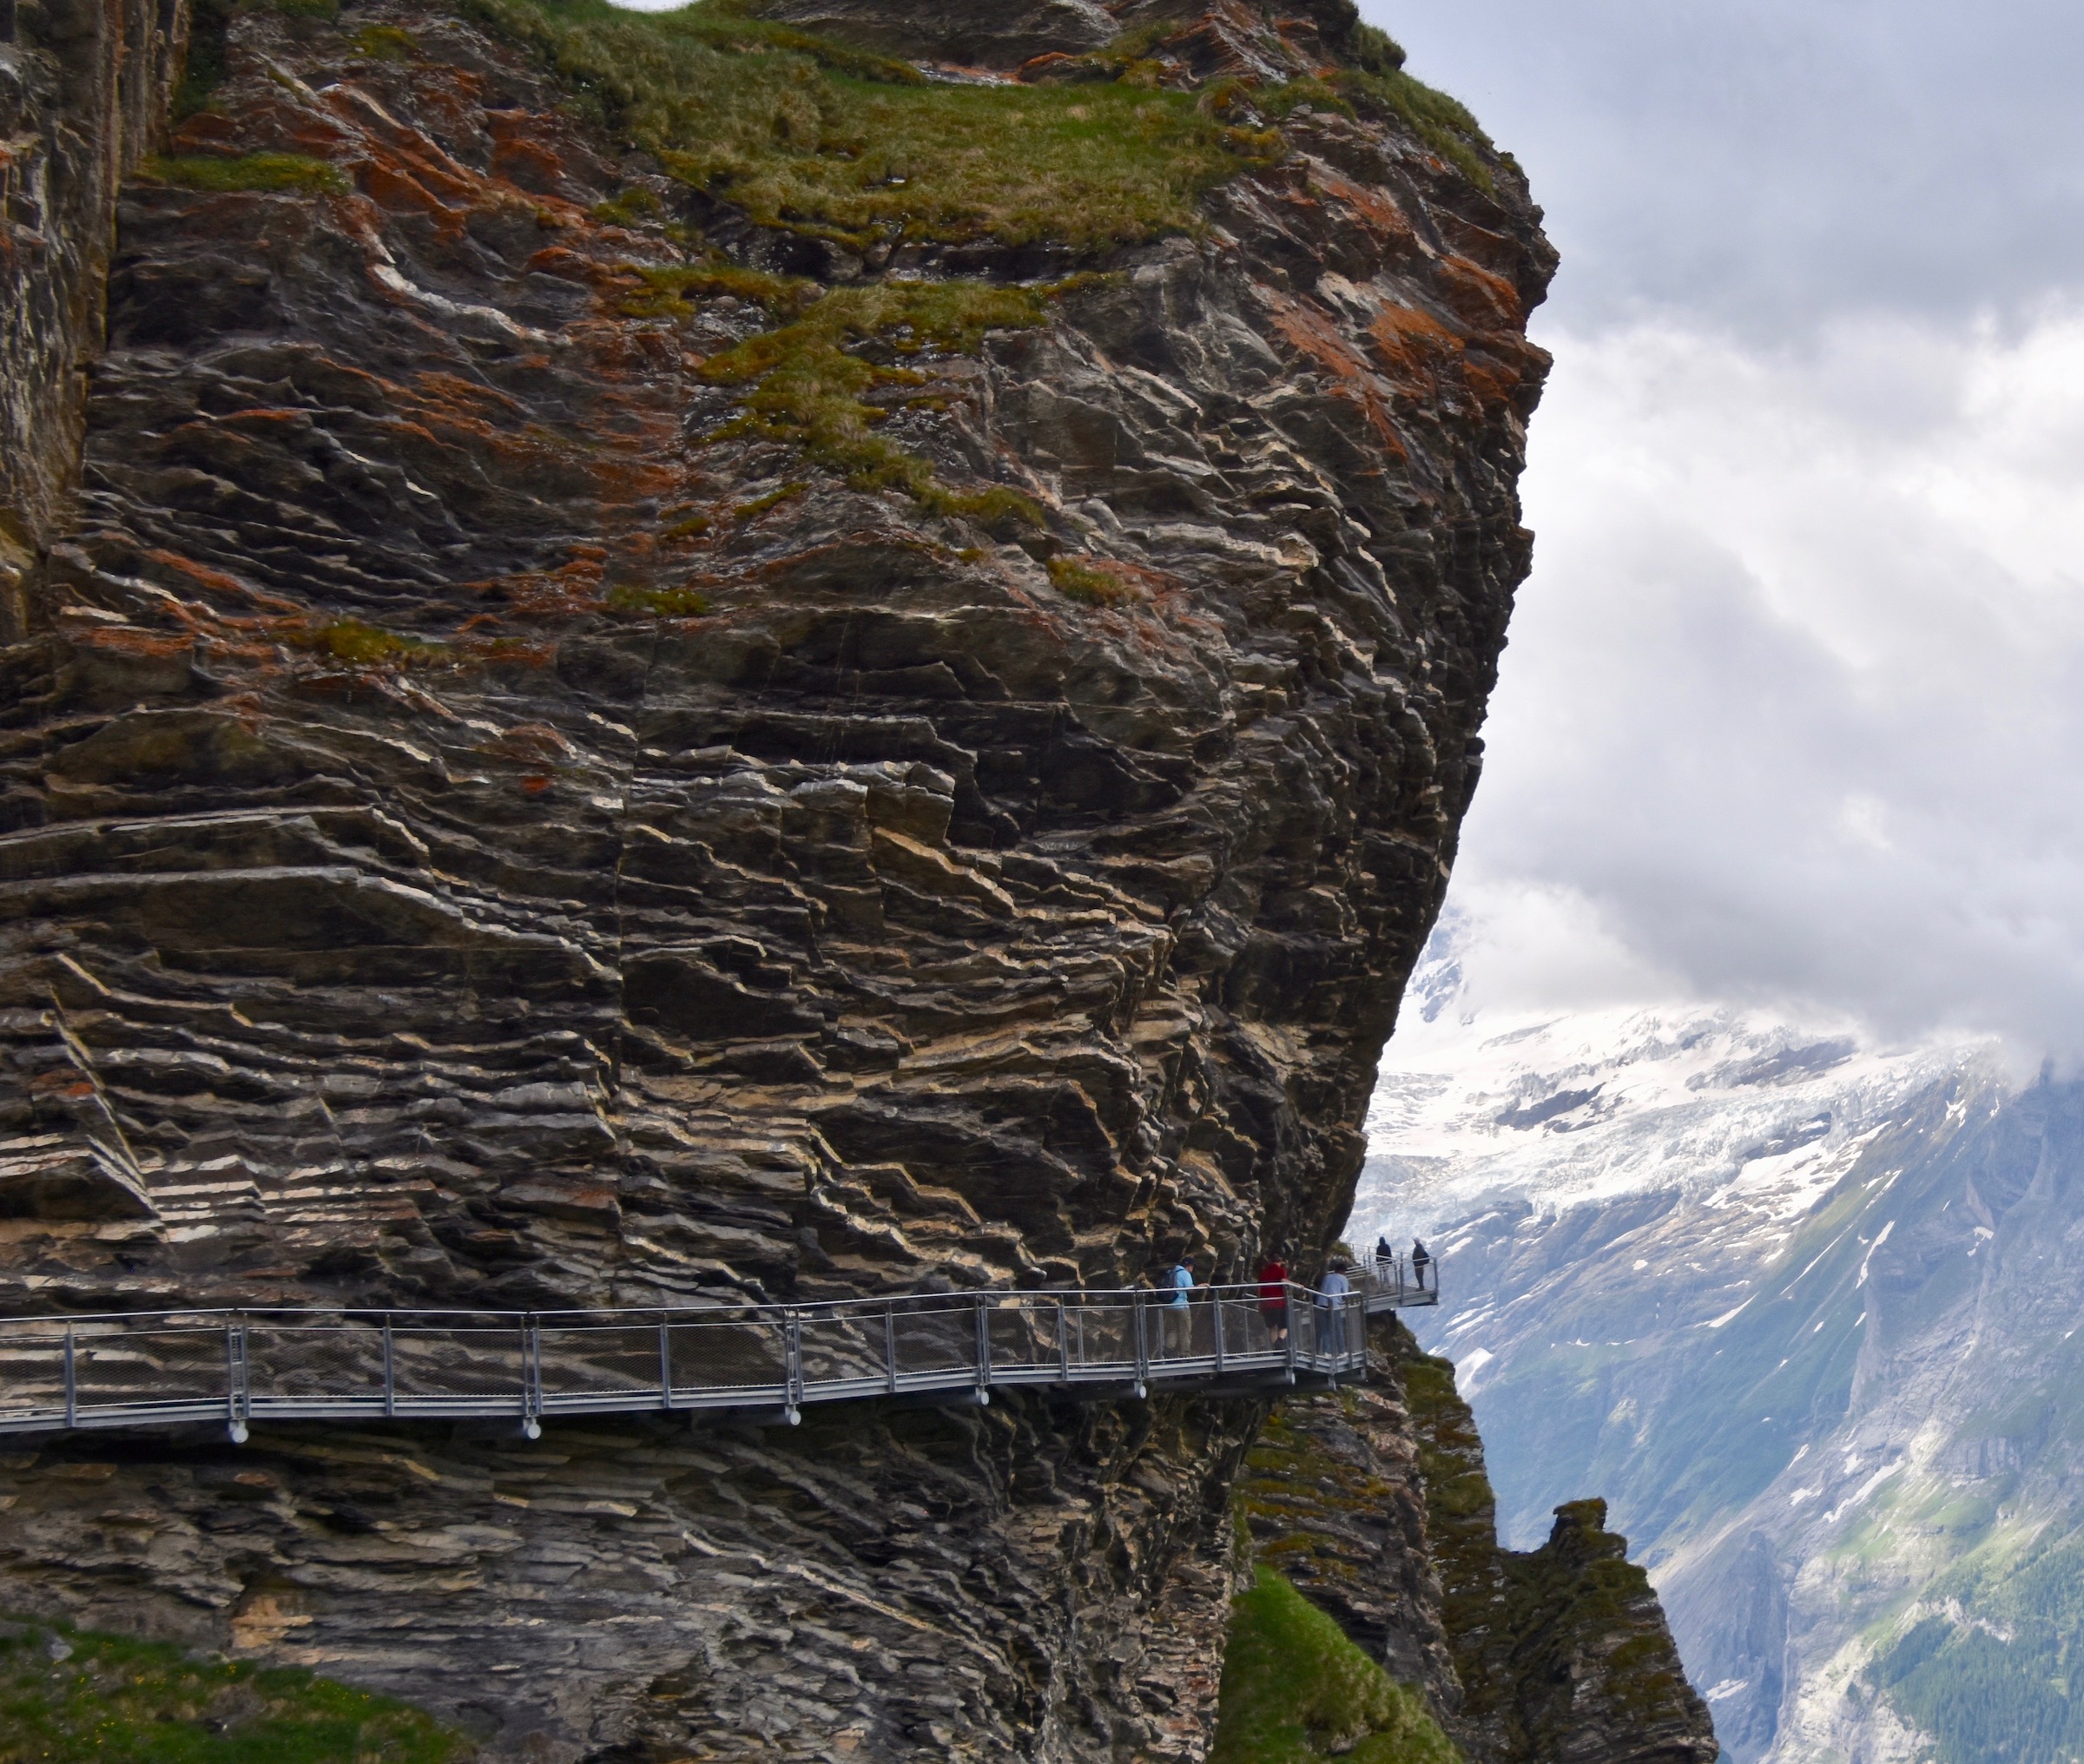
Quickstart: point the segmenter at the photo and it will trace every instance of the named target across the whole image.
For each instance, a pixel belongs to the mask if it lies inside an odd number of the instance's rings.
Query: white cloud
[[[1490,133],[1527,166],[1565,260],[1558,299],[1574,323],[1602,323],[1649,308],[1711,314],[1722,328],[1770,340],[1843,311],[1883,309],[1961,318],[1988,306],[2011,312],[2084,279],[2084,109],[2074,99],[2084,49],[2084,11],[2068,0],[1364,0],[1365,10],[1410,49],[1412,71],[1467,101]]]
[[[1483,931],[1494,987],[1560,1004],[1575,986],[1588,1006],[1662,974],[1692,995],[1855,1012],[1890,1033],[1992,1029],[2021,1043],[2084,1050],[2084,312],[2052,307],[2017,329],[1895,319],[1841,319],[1803,343],[1769,349],[1672,319],[1547,337],[1558,368],[1535,427],[1525,495],[1538,543],[1487,731],[1491,759],[1466,834],[1453,898]]]

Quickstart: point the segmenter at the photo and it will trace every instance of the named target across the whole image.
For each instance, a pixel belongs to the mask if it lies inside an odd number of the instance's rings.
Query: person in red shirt
[[[1277,1257],[1270,1257],[1259,1272],[1259,1307],[1269,1330],[1271,1346],[1278,1347],[1285,1345],[1289,1326],[1288,1269]]]

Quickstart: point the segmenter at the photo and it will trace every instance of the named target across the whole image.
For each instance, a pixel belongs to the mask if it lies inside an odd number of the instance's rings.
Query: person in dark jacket
[[[1375,1274],[1378,1281],[1387,1285],[1391,1277],[1395,1259],[1395,1254],[1386,1234],[1379,1234],[1375,1251]]]
[[[1419,1290],[1426,1291],[1426,1277],[1428,1268],[1432,1260],[1421,1241],[1415,1239],[1411,1259],[1415,1279]]]

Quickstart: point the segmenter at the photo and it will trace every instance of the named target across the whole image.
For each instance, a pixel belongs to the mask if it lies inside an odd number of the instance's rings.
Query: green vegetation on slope
[[[2019,1550],[2015,1537],[1999,1538],[1925,1589],[1922,1603],[1975,1613],[1975,1622],[1958,1624],[1949,1615],[1930,1615],[1916,1622],[1876,1660],[1866,1675],[1867,1685],[1930,1739],[1933,1764],[2067,1764],[2084,1754],[2084,1532],[2058,1524],[2052,1537]]]
[[[1333,1620],[1308,1602],[1282,1576],[1262,1567],[1254,1587],[1236,1600],[1233,1608],[1223,1670],[1219,1724],[1210,1764],[1310,1764],[1335,1756],[1359,1764],[1460,1764],[1460,1753],[1427,1714],[1418,1693],[1397,1684],[1342,1633]]]
[[[468,1754],[461,1739],[404,1703],[315,1677],[302,1670],[190,1659],[175,1647],[30,1622],[12,1626],[0,1638],[0,1764],[449,1764]]]
[[[297,191],[344,194],[351,187],[340,169],[320,160],[293,154],[267,153],[236,158],[148,156],[139,165],[140,176],[201,191]]]
[[[666,13],[633,14],[600,0],[458,0],[465,11],[536,56],[613,135],[656,155],[675,178],[743,209],[755,221],[864,249],[878,241],[1028,243],[1048,239],[1085,251],[1199,228],[1198,194],[1278,149],[1264,135],[1227,127],[1186,95],[1122,82],[1063,87],[975,87],[927,82],[908,64],[862,54],[742,14],[717,0]]]
[[[1495,153],[1496,149],[1470,112],[1457,101],[1395,67],[1381,70],[1341,69],[1335,77],[1335,88],[1362,114],[1382,112],[1401,122],[1422,142],[1487,192],[1494,188],[1493,175],[1478,152]]]
[[[1039,519],[1026,499],[1000,487],[963,495],[941,487],[927,462],[871,431],[887,413],[863,398],[876,387],[922,387],[927,377],[906,365],[880,364],[861,354],[859,346],[876,341],[900,358],[931,349],[973,353],[987,331],[1041,324],[1048,290],[972,282],[885,281],[832,288],[775,329],[759,333],[706,361],[702,374],[716,384],[743,387],[740,417],[713,439],[748,432],[798,445],[809,459],[844,477],[858,489],[901,488],[936,512]],[[770,309],[787,314],[793,301],[778,278]]]

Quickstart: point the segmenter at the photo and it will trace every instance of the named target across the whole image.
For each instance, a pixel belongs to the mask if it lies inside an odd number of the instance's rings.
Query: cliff
[[[916,10],[856,0],[635,20],[587,0],[197,5],[178,111],[101,227],[185,19],[23,5],[9,64],[95,175],[39,260],[11,210],[30,353],[7,392],[36,444],[3,485],[19,575],[3,708],[0,1298],[15,1312],[192,1303],[560,1306],[1124,1280],[1180,1253],[1220,1279],[1271,1249],[1312,1267],[1351,1200],[1372,1070],[1446,882],[1512,596],[1529,556],[1513,490],[1546,360],[1522,334],[1553,262],[1517,168],[1335,0],[1276,18],[1244,3]],[[1229,1592],[1228,1485],[1261,1412],[1239,1401],[1078,1408],[1033,1399],[960,1414],[865,1407],[786,1430],[558,1425],[534,1446],[495,1430],[267,1429],[241,1451],[203,1433],[53,1441],[9,1459],[5,1603],[315,1667],[460,1721],[498,1758],[1197,1757],[1206,1746]]]

